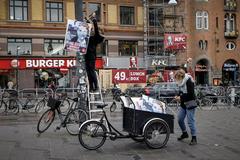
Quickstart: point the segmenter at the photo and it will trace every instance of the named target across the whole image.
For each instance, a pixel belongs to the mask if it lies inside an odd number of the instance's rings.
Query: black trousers
[[[95,60],[91,60],[91,61],[86,60],[86,68],[89,84],[90,90],[96,90],[98,87],[97,76],[95,70]]]

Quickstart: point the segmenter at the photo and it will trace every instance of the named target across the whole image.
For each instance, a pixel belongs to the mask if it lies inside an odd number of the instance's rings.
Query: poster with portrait
[[[70,51],[76,51],[81,53],[79,54],[86,54],[88,44],[91,30],[92,26],[93,25],[84,22],[73,20],[68,20],[65,37],[65,42],[64,46],[65,50]]]

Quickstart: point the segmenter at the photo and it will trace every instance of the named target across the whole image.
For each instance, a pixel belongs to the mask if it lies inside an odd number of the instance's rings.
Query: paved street
[[[222,108],[212,111],[204,110],[198,110],[197,115],[198,139],[199,143],[195,146],[188,146],[190,139],[183,142],[178,142],[176,139],[180,132],[175,118],[175,134],[171,135],[166,147],[162,149],[156,150],[149,149],[145,144],[137,143],[129,139],[119,139],[115,141],[108,140],[103,147],[96,151],[89,151],[80,146],[78,138],[68,134],[64,128],[59,131],[54,132],[55,127],[51,126],[51,128],[39,136],[36,130],[37,121],[40,115],[36,115],[27,113],[21,113],[17,115],[0,116],[0,159],[3,160],[76,160],[146,160],[154,160],[158,159],[165,160],[193,159],[204,160],[235,160],[239,159],[240,153],[240,109],[236,108],[232,108],[229,110]],[[113,124],[117,125],[119,129],[121,125],[121,113],[119,109],[116,113],[110,114]]]

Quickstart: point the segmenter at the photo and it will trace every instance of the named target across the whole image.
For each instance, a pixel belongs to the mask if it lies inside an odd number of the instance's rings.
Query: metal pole
[[[19,71],[19,58],[18,51],[20,48],[21,47],[17,46],[17,50],[16,54],[17,64],[16,77],[16,89],[18,92],[19,86],[19,75],[18,77],[19,73],[18,75]]]
[[[76,20],[81,21],[83,20],[83,9],[82,11],[83,5],[83,1],[81,0],[75,0],[75,16]]]
[[[78,94],[79,101],[79,105],[77,105],[85,110],[88,110],[87,105],[87,94],[86,77],[85,59],[84,55],[81,55],[80,52],[76,52],[76,70],[78,78],[77,89],[79,89]],[[75,16],[76,20],[81,21],[83,20],[83,10],[82,12],[83,1],[81,0],[75,0]]]

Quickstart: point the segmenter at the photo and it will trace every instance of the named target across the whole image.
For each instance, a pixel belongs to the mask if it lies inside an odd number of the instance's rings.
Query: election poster
[[[80,52],[81,55],[86,54],[88,44],[91,30],[92,26],[93,25],[84,22],[73,20],[68,20],[66,31],[64,48],[68,51],[75,51]]]

